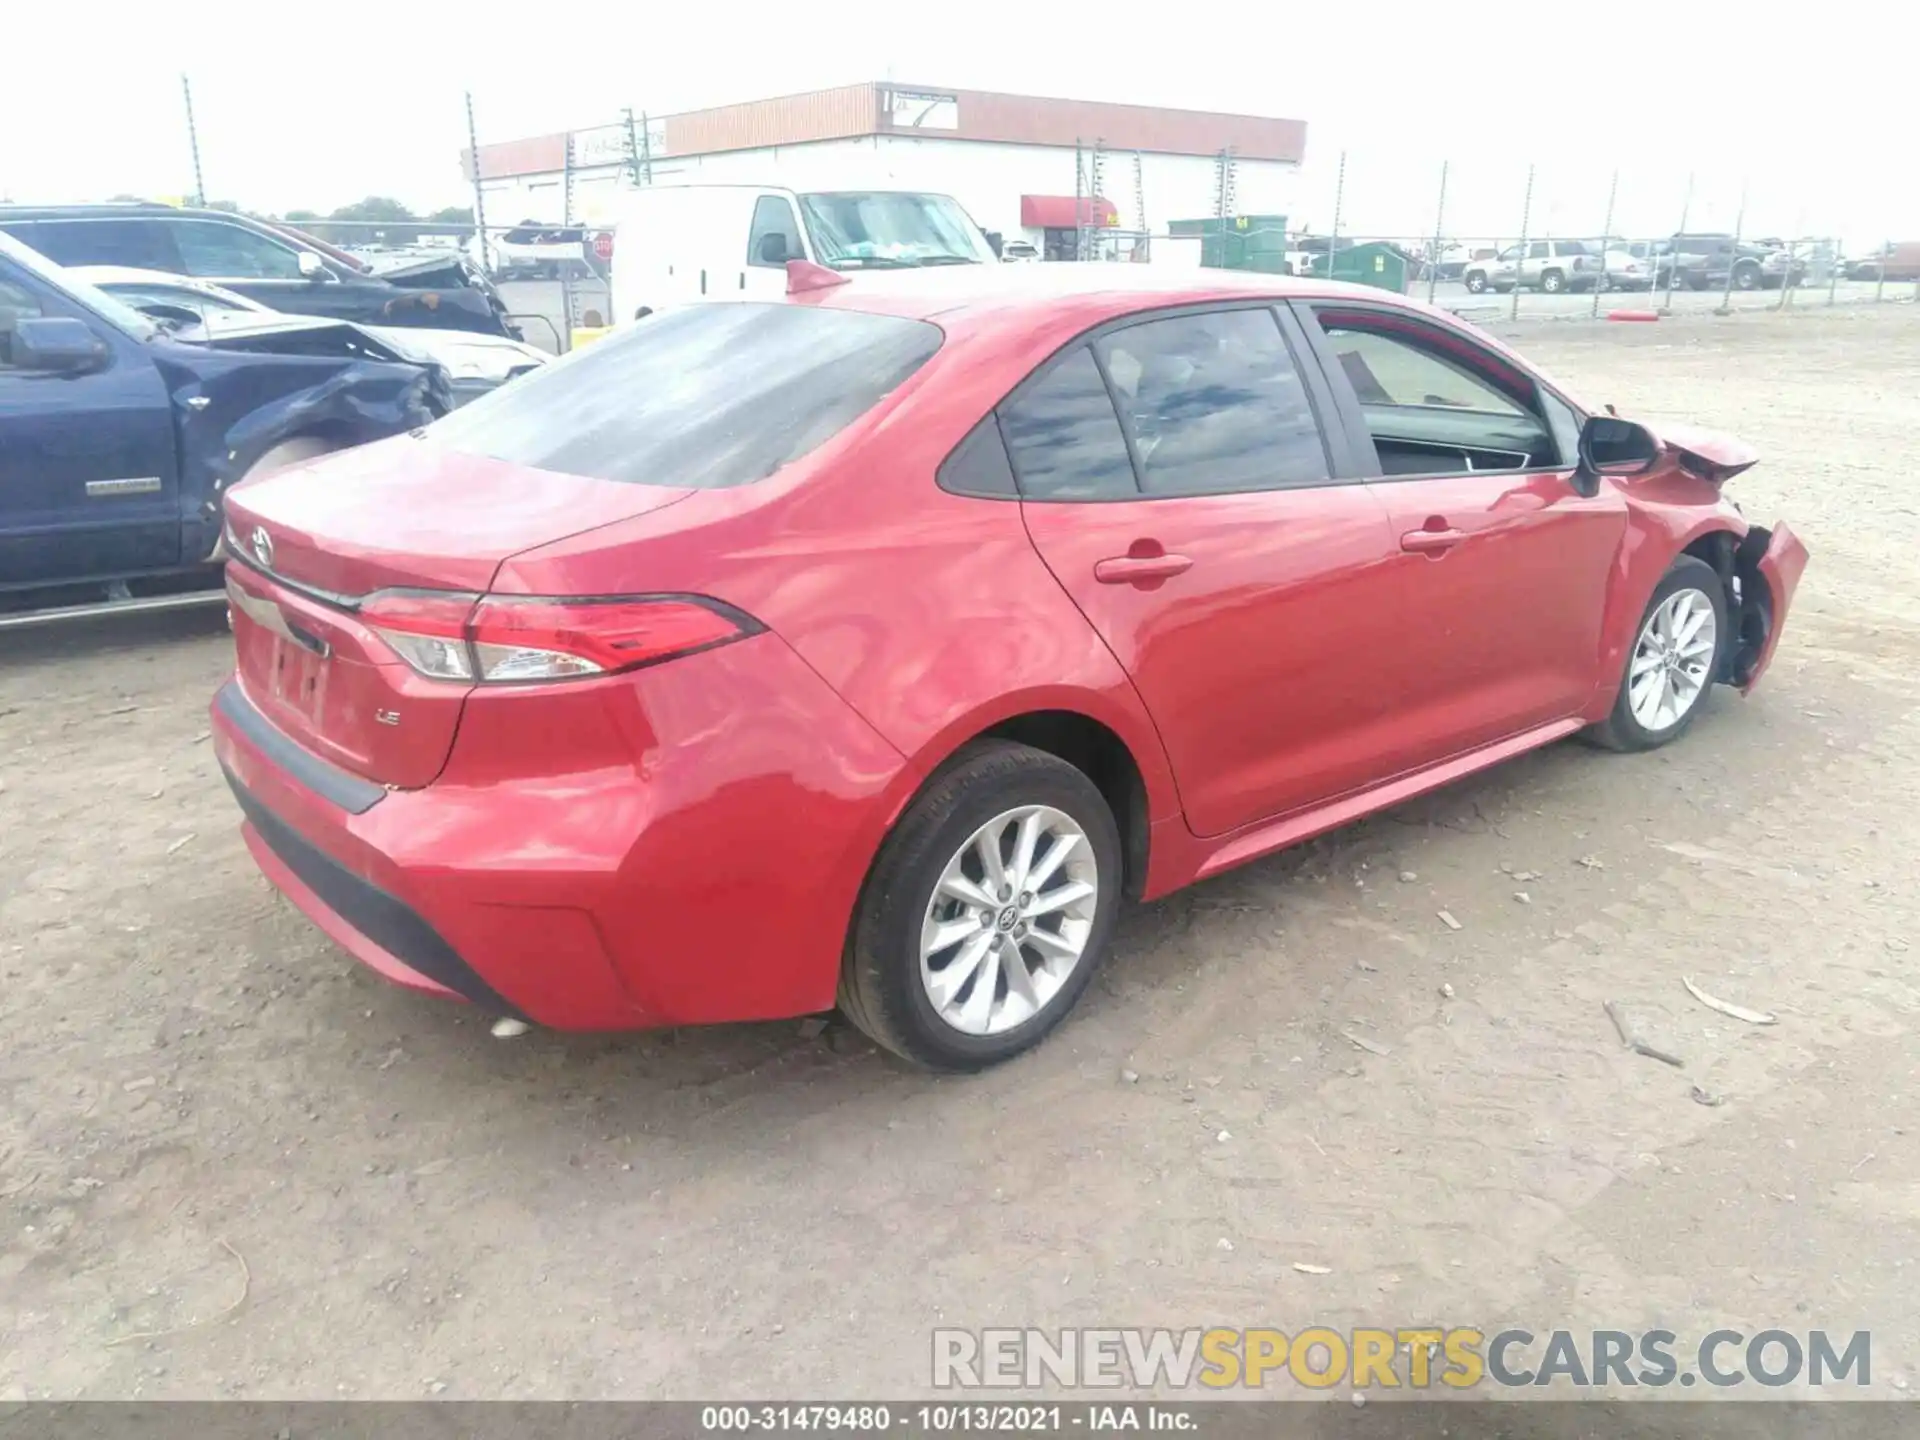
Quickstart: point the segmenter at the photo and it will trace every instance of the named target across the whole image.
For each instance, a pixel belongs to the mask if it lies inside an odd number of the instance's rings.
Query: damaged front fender
[[[338,450],[415,429],[445,414],[451,405],[446,378],[440,368],[368,360],[347,362],[299,356],[284,357],[231,353],[180,346],[174,355],[155,355],[173,399],[183,496],[197,497],[197,511],[183,516],[187,553],[207,553],[219,536],[222,497],[267,451],[288,440],[312,437]]]

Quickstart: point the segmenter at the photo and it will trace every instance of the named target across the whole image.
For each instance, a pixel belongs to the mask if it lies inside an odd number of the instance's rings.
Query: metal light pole
[[[1342,216],[1344,189],[1344,178],[1347,159],[1347,153],[1343,150],[1339,153],[1331,232],[1329,238],[1327,254],[1327,279],[1333,276]]]
[[[1596,282],[1592,306],[1592,315],[1597,318],[1599,312],[1601,295],[1607,284],[1607,256],[1617,195],[1618,173],[1616,168],[1611,178],[1605,219],[1600,239],[1601,253],[1601,268],[1599,278]]]
[[[1429,257],[1428,272],[1428,301],[1431,305],[1435,299],[1444,224],[1444,212],[1448,175],[1448,162],[1443,160],[1440,181],[1432,250]]]
[[[1668,270],[1664,310],[1671,313],[1673,292],[1678,278],[1679,252],[1670,245],[1668,252]],[[1691,197],[1694,181],[1693,172],[1688,173],[1679,225],[1676,235],[1685,233],[1689,218]]]
[[[1513,295],[1510,310],[1510,319],[1517,320],[1523,288],[1529,235],[1531,200],[1535,177],[1535,167],[1530,165],[1527,174],[1520,238],[1515,262]]]
[[[1729,253],[1726,278],[1724,284],[1722,305],[1717,313],[1722,314],[1731,313],[1730,300],[1738,258],[1738,253],[1744,225],[1744,213],[1747,200],[1747,182],[1743,181],[1740,203],[1736,215],[1736,224],[1732,242],[1732,249]]]
[[[187,132],[190,146],[195,185],[194,197],[196,206],[205,206],[205,193],[189,77],[183,73],[181,77]]]
[[[469,152],[471,156],[474,199],[474,214],[476,230],[479,239],[481,266],[483,271],[491,274],[490,244],[485,222],[481,159],[479,154],[471,91],[465,93],[466,116],[469,135]]]

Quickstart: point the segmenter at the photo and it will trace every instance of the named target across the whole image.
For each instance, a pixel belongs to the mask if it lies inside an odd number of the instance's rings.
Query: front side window
[[[447,448],[536,468],[629,483],[709,489],[753,483],[816,448],[865,413],[919,369],[943,343],[942,331],[927,322],[834,309],[779,304],[709,303],[663,310],[608,338],[503,386],[427,428],[426,439]]]
[[[172,226],[185,273],[199,277],[239,279],[300,279],[298,254],[289,247],[243,227],[216,221],[186,220]]]
[[[752,218],[749,240],[748,264],[763,266],[784,266],[788,260],[804,257],[791,202],[781,196],[764,195],[757,200]]]
[[[1549,256],[1550,248],[1547,242],[1536,241],[1530,243],[1528,250],[1528,259],[1543,259]]]
[[[1322,323],[1346,377],[1363,406],[1442,407],[1516,415],[1523,412],[1515,401],[1465,368],[1393,335],[1343,327],[1336,322]]]
[[[1476,472],[1559,468],[1563,463],[1560,438],[1541,409],[1542,388],[1514,367],[1480,351],[1468,341],[1415,321],[1366,313],[1321,310],[1318,319],[1343,381],[1358,402],[1382,472],[1388,476],[1435,476]]]
[[[1147,495],[1194,495],[1295,487],[1326,482],[1329,472],[1326,450],[1301,378],[1272,311],[1263,307],[1174,316],[1128,327],[1103,337],[1096,347],[1112,385],[1122,421],[1137,457],[1142,491]]]

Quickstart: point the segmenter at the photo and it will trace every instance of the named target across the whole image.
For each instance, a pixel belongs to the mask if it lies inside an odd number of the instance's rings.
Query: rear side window
[[[1089,349],[1083,345],[1066,354],[1029,386],[1000,408],[1001,427],[1022,495],[1028,500],[1093,500],[1137,498],[1138,492],[1126,442],[1108,390]]]
[[[1326,451],[1301,378],[1272,311],[1263,307],[1180,315],[1127,327],[1102,338],[1096,345],[1138,460],[1142,492],[1151,497],[1223,493],[1317,485],[1330,477]]]
[[[106,218],[23,222],[7,228],[17,239],[63,267],[107,265],[176,272],[183,268],[163,226],[153,220],[140,218]]]
[[[787,304],[710,303],[665,310],[459,409],[427,430],[430,438],[449,448],[537,468],[622,482],[710,489],[753,483],[809,452],[857,419],[921,367],[942,344],[942,331],[923,321]]]

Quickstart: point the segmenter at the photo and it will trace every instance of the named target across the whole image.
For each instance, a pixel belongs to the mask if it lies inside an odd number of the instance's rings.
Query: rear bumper
[[[525,1019],[517,1007],[496,992],[426,920],[404,902],[348,870],[269,811],[228,771],[225,776],[247,820],[242,831],[251,854],[272,883],[339,945],[392,982],[411,989],[468,1001],[493,1014]]]
[[[768,633],[636,672],[554,687],[511,687],[467,700],[445,768],[426,788],[390,790],[335,766],[268,722],[234,679],[213,703],[214,750],[245,812],[247,842],[266,876],[341,947],[394,982],[557,1029],[601,1030],[791,1017],[832,1006],[848,925],[867,867],[910,778],[903,759],[778,638]]]
[[[389,791],[312,754],[262,716],[236,678],[222,688],[212,706],[215,755],[242,811],[246,844],[268,879],[337,944],[385,978],[408,989],[465,1000],[487,1012],[568,1029],[637,1028],[656,1022],[619,981],[592,918],[562,882],[527,895],[486,875],[451,870],[435,852],[435,839],[450,819],[430,791]]]

